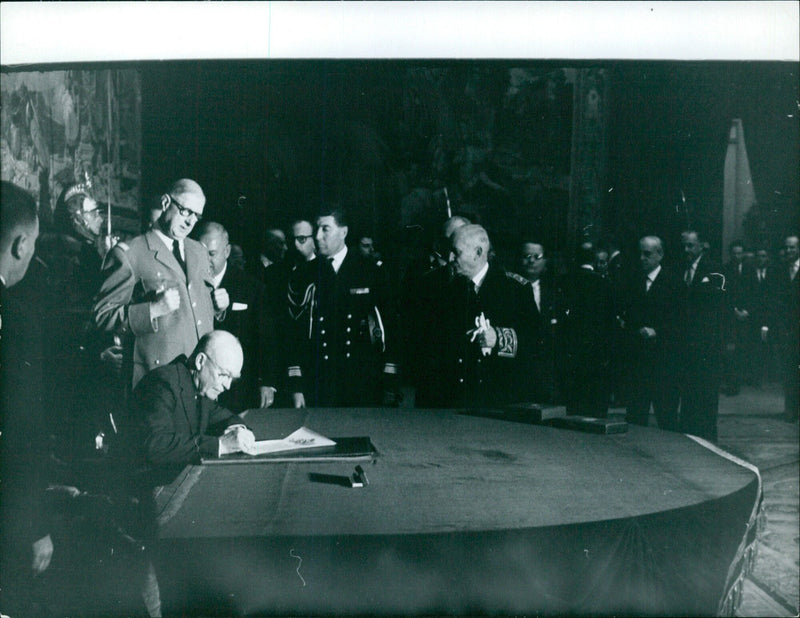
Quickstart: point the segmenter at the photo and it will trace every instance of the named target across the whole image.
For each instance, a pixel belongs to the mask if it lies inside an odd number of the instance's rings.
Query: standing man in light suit
[[[200,186],[194,180],[182,179],[175,182],[161,197],[161,216],[152,229],[126,243],[119,243],[109,254],[104,265],[105,280],[96,298],[93,310],[96,324],[101,328],[119,335],[124,339],[133,339],[132,367],[132,383],[133,387],[150,370],[167,364],[180,355],[190,355],[201,337],[212,330],[214,315],[223,313],[230,303],[227,293],[223,288],[213,289],[210,264],[207,249],[198,242],[187,237],[202,216],[206,198]]]

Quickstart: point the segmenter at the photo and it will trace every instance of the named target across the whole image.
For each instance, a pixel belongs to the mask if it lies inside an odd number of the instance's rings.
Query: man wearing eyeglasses
[[[302,219],[293,222],[291,226],[291,242],[290,253],[292,253],[295,264],[298,264],[316,259],[316,254],[313,231],[313,227],[310,221]]]
[[[105,280],[96,298],[93,309],[96,324],[103,330],[117,334],[124,340],[133,341],[132,363],[132,386],[136,385],[148,371],[167,364],[181,354],[188,356],[202,336],[212,330],[214,317],[226,310],[230,302],[226,290],[213,287],[208,251],[200,243],[187,237],[202,216],[206,198],[201,188],[194,180],[182,179],[175,182],[161,197],[161,215],[153,229],[127,242],[116,245],[107,256],[104,266]]]
[[[202,457],[212,457],[239,452],[253,454],[255,438],[239,416],[218,404],[217,399],[240,377],[243,364],[243,352],[239,340],[227,331],[215,330],[203,336],[189,358],[180,356],[170,363],[149,373],[139,382],[132,395],[134,432],[131,438],[136,449],[143,449],[143,455],[147,468],[154,474],[148,478],[152,484],[159,485],[170,482],[185,465],[199,463]]]
[[[556,327],[555,294],[548,280],[544,276],[547,271],[547,260],[544,247],[539,241],[526,238],[520,245],[519,259],[516,273],[506,273],[529,289],[528,302],[532,301],[531,313],[534,317],[533,333],[535,342],[527,358],[529,365],[527,372],[528,378],[522,388],[527,398],[539,402],[552,402],[555,397],[555,340],[553,335]]]

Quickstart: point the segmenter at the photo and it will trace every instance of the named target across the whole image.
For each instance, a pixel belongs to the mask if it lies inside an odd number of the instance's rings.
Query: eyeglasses
[[[542,254],[525,254],[521,257],[526,260],[540,261],[540,260],[544,259],[544,255]]]
[[[206,354],[206,359],[216,368],[216,372],[219,377],[223,379],[227,379],[234,382],[242,376],[235,375],[228,371],[221,368],[210,356]]]
[[[176,205],[179,215],[187,218],[191,216],[195,216],[195,220],[199,222],[202,218],[202,214],[198,213],[195,211],[185,207],[176,199],[173,196],[169,195],[170,202]]]
[[[303,244],[313,237],[310,235],[298,235],[293,237],[295,241],[301,244]]]

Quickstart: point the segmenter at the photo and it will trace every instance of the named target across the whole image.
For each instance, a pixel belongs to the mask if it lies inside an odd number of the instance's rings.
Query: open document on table
[[[261,440],[255,442],[256,451],[255,455],[263,455],[285,451],[330,446],[335,446],[336,442],[317,433],[305,427],[301,427],[285,438],[274,440]]]

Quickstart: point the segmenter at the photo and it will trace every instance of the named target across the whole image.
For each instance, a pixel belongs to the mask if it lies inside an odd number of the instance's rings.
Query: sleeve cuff
[[[494,327],[497,335],[497,356],[504,358],[516,358],[518,347],[518,340],[516,331],[512,328],[504,327]]]

